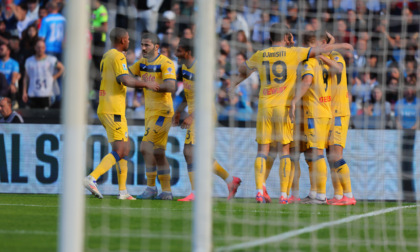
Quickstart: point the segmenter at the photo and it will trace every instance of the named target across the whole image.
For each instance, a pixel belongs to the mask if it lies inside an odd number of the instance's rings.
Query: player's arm
[[[180,119],[182,111],[184,111],[187,106],[187,101],[185,96],[183,96],[183,101],[178,106],[175,112],[173,119],[173,126],[178,126],[179,124]]]
[[[58,60],[56,66],[57,72],[54,76],[53,74],[53,79],[56,80],[62,76],[64,72],[65,68],[63,64],[60,62]]]
[[[150,89],[154,91],[158,91],[159,89],[159,84],[155,82],[147,82],[136,79],[138,78],[133,77],[128,74],[124,74],[117,77],[117,79],[118,83],[122,83],[124,85],[128,87],[139,88],[146,88]]]
[[[313,75],[311,74],[305,74],[302,79],[301,83],[297,86],[296,91],[295,97],[292,99],[289,111],[289,116],[292,122],[293,124],[295,120],[295,115],[296,105],[302,98],[306,93],[310,87],[313,79]]]
[[[21,76],[22,75],[18,72],[14,71],[13,73],[12,71],[12,76],[11,83],[9,84],[11,92],[14,93],[18,92],[17,91],[17,84]]]
[[[343,69],[343,65],[340,63],[330,59],[330,58],[323,55],[319,55],[318,57],[327,65],[330,67],[329,72],[333,74],[337,74],[341,73]]]
[[[314,47],[312,47],[309,53],[308,57],[311,58],[315,57],[322,54],[328,54],[332,51],[341,50],[348,50],[353,51],[354,49],[352,45],[347,43],[339,43],[335,44],[325,44],[320,46]]]
[[[239,73],[234,77],[232,82],[232,86],[235,87],[250,76],[255,70],[256,69],[251,69],[245,64],[247,63],[243,63],[239,68],[238,71]]]
[[[174,79],[167,79],[159,86],[159,90],[156,91],[158,92],[162,92],[162,93],[166,92],[173,93],[176,91],[176,83]]]

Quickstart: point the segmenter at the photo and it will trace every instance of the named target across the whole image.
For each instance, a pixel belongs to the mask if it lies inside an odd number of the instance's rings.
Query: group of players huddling
[[[258,108],[256,140],[258,144],[258,152],[254,167],[257,193],[256,198],[257,203],[271,203],[265,184],[278,152],[280,159],[279,173],[281,189],[280,204],[297,203],[313,204],[354,205],[356,201],[351,191],[350,172],[343,156],[350,116],[346,74],[346,64],[338,50],[354,50],[350,43],[335,44],[333,36],[328,33],[318,38],[314,32],[306,33],[303,38],[304,47],[295,47],[293,35],[279,23],[271,26],[270,37],[273,46],[257,52],[239,68],[239,75],[234,78],[233,86],[237,85],[247,78],[252,72],[258,71],[261,83]],[[181,39],[176,52],[180,64],[186,99],[174,113],[171,93],[175,91],[176,71],[172,61],[159,53],[159,39],[155,34],[147,33],[142,35],[142,58],[129,68],[123,52],[128,49],[129,37],[126,29],[114,28],[110,35],[113,46],[103,57],[100,68],[102,77],[98,112],[98,116],[107,133],[108,140],[112,146],[112,152],[105,156],[95,170],[84,179],[84,185],[96,197],[103,198],[97,187],[96,180],[116,164],[119,184],[119,200],[136,200],[126,191],[127,162],[124,158],[128,155],[130,149],[125,111],[126,87],[144,88],[146,110],[145,117],[145,132],[140,148],[146,164],[147,188],[137,199],[151,199],[172,200],[169,165],[165,155],[168,133],[171,125],[178,125],[180,112],[188,105],[188,115],[180,126],[187,130],[184,148],[184,153],[192,190],[191,194],[179,201],[194,201],[193,162],[194,124],[194,86],[195,62],[193,42],[188,39]],[[299,155],[303,151],[309,167],[311,188],[308,196],[301,200],[299,196],[299,182],[300,176]],[[242,181],[238,178],[230,175],[218,162],[214,161],[214,172],[226,182],[229,191],[228,200],[234,197]],[[334,197],[329,201],[326,197],[327,167],[324,154],[326,148],[334,190]],[[156,183],[157,175],[163,191],[159,195]]]

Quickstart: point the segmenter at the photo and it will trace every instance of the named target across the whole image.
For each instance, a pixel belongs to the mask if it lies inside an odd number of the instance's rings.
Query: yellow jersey
[[[350,115],[350,109],[348,93],[347,81],[346,68],[346,64],[343,57],[339,52],[333,51],[329,56],[331,60],[333,60],[337,62],[343,66],[342,72],[333,76],[332,79],[331,93],[332,99],[331,106],[333,116],[346,116]]]
[[[125,55],[121,52],[115,49],[111,49],[105,53],[101,61],[100,66],[101,78],[102,78],[100,87],[99,96],[99,105],[97,111],[98,114],[110,114],[125,115],[126,105],[126,86],[119,82],[118,79],[121,76],[129,74]]]
[[[191,66],[192,67],[187,67],[184,63],[182,66],[182,74],[184,90],[188,106],[188,113],[191,114],[194,112],[194,91],[195,65],[195,60]]]
[[[300,62],[306,59],[308,59],[311,48],[295,47],[271,47],[264,50],[256,52],[251,58],[246,61],[246,64],[250,69],[258,71],[260,78],[261,86],[259,96],[259,108],[264,107],[285,106],[289,106],[294,94],[292,92],[294,86],[296,81],[297,71]]]
[[[155,59],[149,61],[148,59],[142,58],[129,68],[131,72],[135,75],[139,76],[144,81],[152,82],[153,81],[159,84],[163,84],[164,80],[176,80],[176,70],[174,64],[170,59],[163,55],[159,54]],[[146,118],[157,115],[167,117],[172,117],[174,112],[173,107],[172,94],[168,92],[160,93],[162,92],[156,92],[148,89],[144,89],[145,101],[145,116]]]
[[[302,63],[303,65],[301,73],[302,78],[306,75],[312,75],[313,79],[310,87],[306,93],[303,97],[304,118],[332,118],[331,109],[331,75],[329,72],[329,67],[321,60],[312,58]]]

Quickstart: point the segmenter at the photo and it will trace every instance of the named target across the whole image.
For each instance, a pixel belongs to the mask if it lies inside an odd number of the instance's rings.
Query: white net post
[[[198,10],[195,21],[197,25],[196,29],[197,33],[195,41],[197,64],[196,93],[196,135],[197,141],[194,158],[195,169],[196,199],[194,203],[193,240],[193,251],[211,251],[212,247],[212,170],[211,166],[214,141],[213,122],[213,84],[215,60],[215,24],[214,20],[215,16],[215,4],[214,0],[202,0],[197,2]]]
[[[62,252],[76,252],[84,250],[84,233],[85,201],[84,188],[82,182],[85,170],[85,148],[83,148],[85,141],[86,120],[87,102],[86,104],[87,84],[87,71],[88,67],[86,58],[87,54],[86,35],[88,31],[88,1],[84,0],[73,0],[66,3],[67,15],[65,60],[66,72],[64,79],[64,116],[63,121],[65,130],[64,133],[65,138],[64,147],[64,162],[63,173],[61,177],[63,185],[60,203],[59,242],[58,250]]]

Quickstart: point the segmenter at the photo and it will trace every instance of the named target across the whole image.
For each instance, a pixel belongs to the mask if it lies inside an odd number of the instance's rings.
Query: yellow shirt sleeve
[[[333,51],[329,56],[330,59],[335,61],[341,64],[343,65],[341,66],[345,66],[345,62],[344,59],[340,53]]]
[[[162,80],[164,81],[170,79],[176,80],[176,70],[174,64],[171,60],[167,59],[169,60],[165,60],[165,61],[162,65]]]
[[[115,74],[116,77],[120,77],[118,76],[129,74],[127,63],[125,56],[122,54],[116,56],[113,61],[113,67]]]
[[[139,76],[140,76],[140,61],[137,61],[136,63],[129,67],[130,72],[134,75]]]
[[[251,70],[257,69],[257,68],[261,61],[261,53],[262,52],[258,51],[250,57],[245,63],[249,69],[253,69]]]
[[[312,48],[310,47],[295,47],[296,55],[299,62],[306,60],[310,59],[309,58],[309,54]]]
[[[302,63],[303,67],[302,65],[301,75],[302,79],[305,75],[309,74],[313,76],[314,76],[315,72],[313,64],[312,65],[310,61],[306,61]]]

